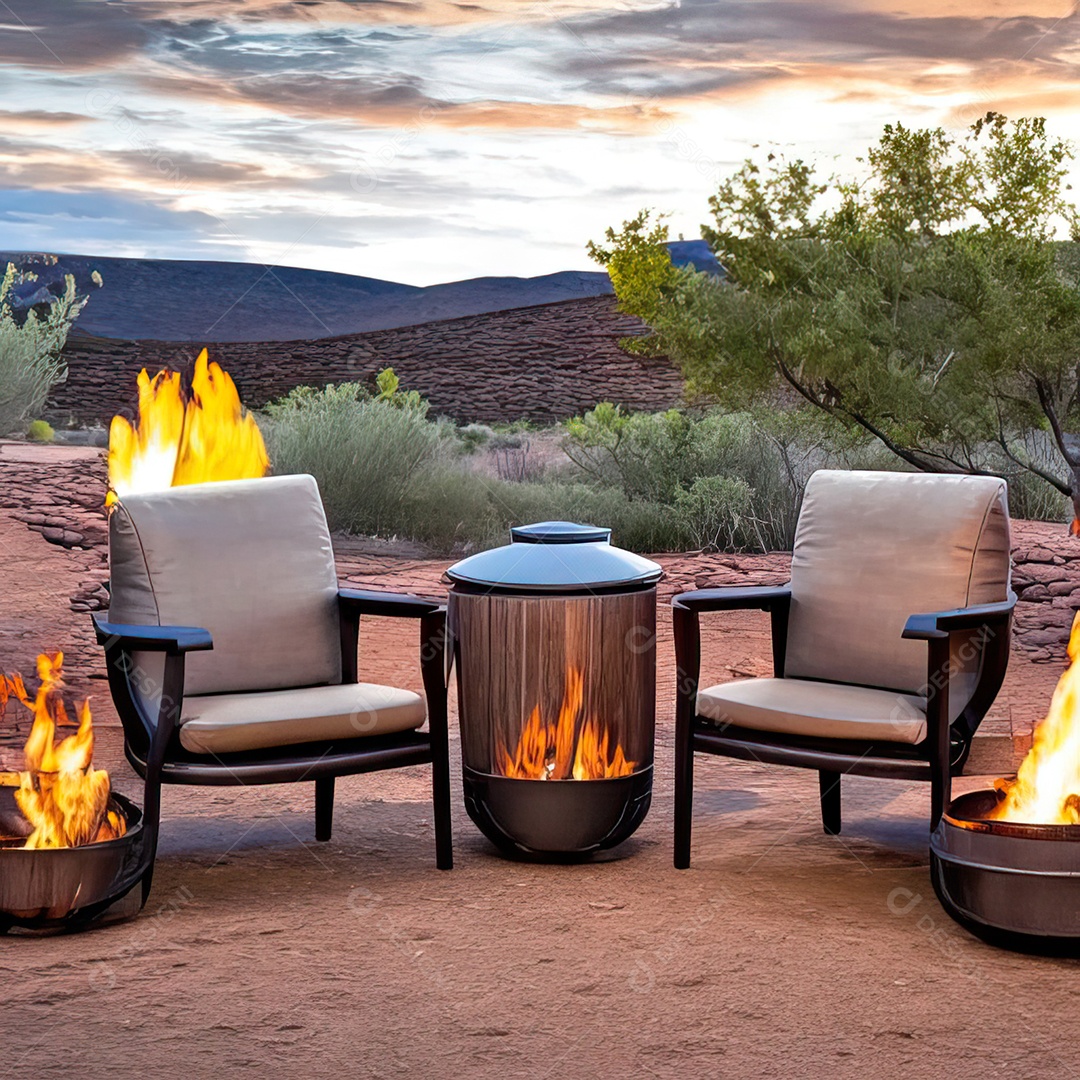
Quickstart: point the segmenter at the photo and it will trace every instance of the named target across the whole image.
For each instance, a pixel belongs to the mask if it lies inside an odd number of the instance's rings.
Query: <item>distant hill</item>
[[[74,274],[80,290],[88,291],[91,299],[77,322],[77,332],[106,338],[196,342],[245,342],[303,340],[402,327],[440,320],[608,294],[612,290],[606,273],[569,271],[532,278],[486,277],[421,288],[377,279],[287,267],[269,267],[248,263],[140,259],[60,255],[55,265],[48,265],[30,253],[0,252],[0,266],[12,261],[21,267],[33,262],[39,281],[22,288],[29,303],[39,289],[62,281],[66,273]],[[93,270],[99,271],[105,284],[100,290],[90,282]]]

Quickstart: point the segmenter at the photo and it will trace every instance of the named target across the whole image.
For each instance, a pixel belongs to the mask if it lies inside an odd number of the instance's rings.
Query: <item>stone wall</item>
[[[431,401],[434,413],[464,422],[553,421],[576,415],[606,399],[634,409],[660,410],[681,401],[682,379],[669,363],[630,356],[619,347],[619,340],[642,332],[642,323],[617,311],[614,298],[604,296],[334,338],[288,342],[209,344],[211,358],[220,362],[236,381],[246,406],[257,408],[297,386],[372,380],[380,369],[393,367],[405,388],[417,390]],[[134,406],[136,376],[143,366],[154,372],[164,366],[185,367],[197,354],[200,345],[146,341],[130,342],[73,336],[65,350],[69,379],[54,390],[49,413],[58,419],[74,416],[81,423],[106,422],[116,413]]]
[[[1066,524],[1019,521],[1013,523],[1013,587],[1019,598],[1015,618],[1015,636],[1034,660],[1059,662],[1065,659],[1070,627],[1080,604],[1080,539],[1069,535]]]

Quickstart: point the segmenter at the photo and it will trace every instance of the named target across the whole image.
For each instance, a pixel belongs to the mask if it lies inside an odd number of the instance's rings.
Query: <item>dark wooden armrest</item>
[[[756,609],[767,611],[790,604],[791,595],[790,585],[772,586],[732,587],[690,591],[675,596],[671,602],[673,607],[694,612],[705,612],[742,609]]]
[[[686,699],[683,707],[692,715],[700,664],[699,617],[701,613],[747,609],[756,609],[770,612],[774,673],[778,678],[783,676],[786,652],[787,630],[791,597],[790,584],[778,586],[731,587],[692,591],[676,595],[672,601],[677,667],[679,675],[679,700]]]
[[[433,614],[445,609],[444,601],[419,597],[409,594],[364,590],[340,589],[338,595],[339,601],[342,611],[357,615],[366,614],[379,616],[419,618]]]
[[[443,601],[406,594],[368,590],[338,589],[339,615],[343,683],[355,683],[358,678],[357,654],[361,616],[366,615],[419,619],[422,644],[421,663],[437,654],[441,666],[445,644],[445,623],[446,609]],[[425,687],[429,679],[425,673]]]
[[[946,638],[953,632],[1001,622],[1011,614],[1018,598],[1011,590],[1004,601],[936,612],[914,614],[909,617],[901,636],[906,639],[926,640]]]
[[[105,646],[114,641],[126,650],[144,650],[180,654],[192,651],[209,650],[213,648],[212,636],[208,630],[199,627],[161,626],[115,623],[97,614],[91,614],[98,644]]]

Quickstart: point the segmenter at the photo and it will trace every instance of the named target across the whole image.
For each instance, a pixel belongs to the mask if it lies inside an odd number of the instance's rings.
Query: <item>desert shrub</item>
[[[30,423],[27,428],[27,438],[31,441],[45,443],[51,443],[55,436],[54,428],[44,420],[35,420]]]
[[[462,451],[467,454],[474,453],[491,440],[495,434],[494,430],[489,426],[477,423],[473,423],[458,428],[456,433],[461,443]]]
[[[494,475],[463,456],[461,431],[446,421],[430,419],[427,402],[385,379],[374,393],[358,384],[298,389],[266,410],[263,427],[275,472],[311,472],[318,479],[332,529],[419,540],[438,552],[459,554],[507,542],[508,527],[542,519],[572,520],[610,527],[616,544],[644,552],[696,549],[775,550],[790,546],[805,482],[816,468],[897,469],[903,464],[870,440],[853,435],[824,442],[816,425],[783,410],[764,415],[678,412],[630,416],[611,406],[601,406],[566,426],[567,465],[541,471],[507,467],[498,453],[526,446],[522,431],[484,432],[484,445],[496,457]],[[1035,485],[1028,470],[1012,469],[1003,458],[1000,471],[1009,479],[1013,516],[1061,517],[1061,498],[1048,484]],[[1022,450],[1034,458],[1042,445],[1033,437]]]
[[[398,533],[422,541],[443,553],[477,550],[506,543],[510,526],[543,520],[578,520],[611,528],[614,542],[633,549],[645,551],[673,550],[685,545],[686,531],[667,506],[629,498],[618,489],[551,479],[540,481],[512,482],[442,465],[420,471],[405,503]]]
[[[1072,512],[1072,501],[1052,486],[1025,469],[1001,470],[1001,474],[1007,481],[1010,512],[1012,517],[1030,520],[1065,522]]]
[[[437,461],[450,436],[444,425],[427,420],[427,402],[405,403],[398,408],[370,395],[360,384],[344,384],[316,390],[302,387],[268,408],[262,425],[273,469],[278,473],[309,472],[318,480],[331,528],[376,535],[391,535],[401,532],[404,508],[410,502],[410,490],[421,470]]]
[[[66,378],[67,368],[60,355],[70,329],[88,299],[77,293],[73,275],[66,276],[64,293],[55,299],[46,315],[32,309],[20,317],[11,305],[11,288],[26,278],[10,262],[0,282],[0,435],[6,435],[20,428],[28,418],[41,410],[52,387]]]
[[[415,476],[401,508],[396,534],[424,542],[438,552],[445,553],[482,549],[502,542],[502,521],[492,489],[501,486],[501,482],[480,476],[444,460],[431,463]]]
[[[724,476],[703,476],[698,478],[687,488],[679,488],[676,493],[675,512],[693,547],[728,550],[749,546],[764,547],[760,524],[753,514],[754,491],[745,480]]]
[[[671,506],[677,517],[683,517],[682,528],[695,537],[715,536],[692,546],[782,548],[790,545],[805,476],[797,475],[790,437],[763,427],[749,413],[728,414],[713,410],[699,417],[677,410],[654,414],[631,414],[604,402],[586,414],[567,423],[567,454],[583,476],[603,486],[620,488],[628,498]],[[717,515],[728,514],[723,523]]]
[[[415,390],[406,391],[400,388],[400,381],[391,366],[379,372],[376,378],[376,400],[390,405],[397,408],[420,410],[425,414],[428,410],[428,402]]]
[[[1064,522],[1072,515],[1071,499],[1039,476],[1039,472],[1056,477],[1063,483],[1066,479],[1058,462],[1058,450],[1050,432],[1033,429],[1008,441],[1011,457],[1006,455],[1000,446],[991,447],[987,457],[988,469],[1007,479],[1009,487],[1010,515],[1016,518]]]

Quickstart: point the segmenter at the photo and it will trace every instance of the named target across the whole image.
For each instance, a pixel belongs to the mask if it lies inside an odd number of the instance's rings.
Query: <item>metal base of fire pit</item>
[[[996,944],[1025,949],[1043,949],[1060,944],[1062,951],[1074,951],[1080,944],[1080,826],[1024,824],[987,819],[999,799],[995,791],[975,791],[953,800],[931,837],[931,873],[936,894],[947,911],[970,930]]]
[[[507,854],[545,861],[565,861],[586,858],[600,850],[613,847],[629,837],[646,817],[651,801],[652,765],[627,776],[600,780],[521,780],[484,773],[464,767],[464,799],[469,816],[489,840]]]
[[[70,848],[25,850],[23,838],[0,839],[0,934],[15,928],[38,930],[74,929],[85,925],[100,916],[147,877],[153,866],[153,839],[144,831],[141,812],[131,801],[115,793],[110,797],[110,808],[126,818],[127,832],[117,839]],[[14,788],[0,786],[0,821],[10,821],[19,817],[14,798]]]

